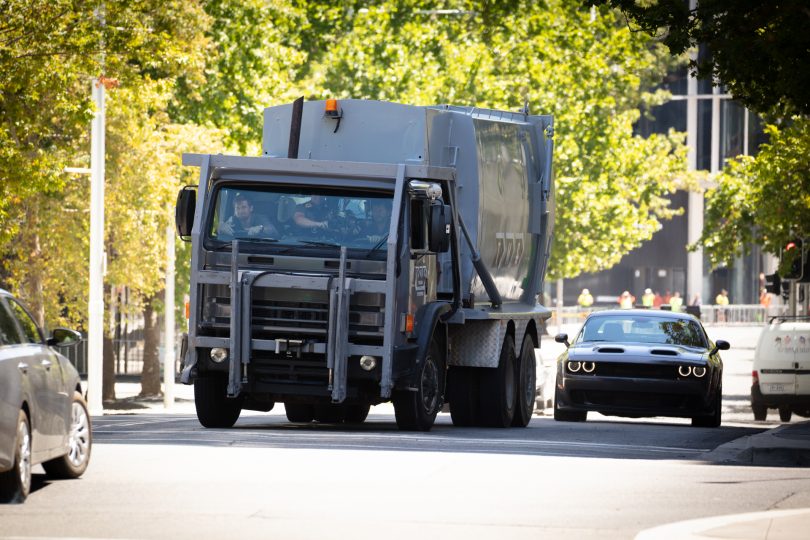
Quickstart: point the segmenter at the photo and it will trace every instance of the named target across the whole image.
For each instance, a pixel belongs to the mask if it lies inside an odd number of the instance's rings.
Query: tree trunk
[[[154,309],[153,303],[160,298],[160,294],[156,294],[147,300],[143,311],[144,321],[144,335],[143,368],[141,379],[141,396],[159,396],[161,392],[160,367],[158,351],[160,334],[157,314]]]
[[[105,332],[103,339],[103,367],[102,390],[102,401],[116,401],[115,386],[115,356],[112,338]]]

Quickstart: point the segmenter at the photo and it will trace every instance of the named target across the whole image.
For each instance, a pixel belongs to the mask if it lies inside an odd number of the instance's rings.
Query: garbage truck
[[[183,154],[183,165],[199,168],[199,183],[180,190],[175,213],[178,236],[191,243],[189,327],[183,343],[181,383],[193,384],[197,416],[203,427],[232,427],[243,410],[267,411],[282,402],[289,422],[362,423],[372,406],[392,401],[397,425],[402,430],[429,431],[442,407],[448,404],[452,423],[461,426],[526,427],[535,405],[535,350],[550,310],[538,303],[551,246],[554,211],[552,169],[553,117],[462,106],[416,106],[369,100],[298,101],[265,109],[261,156]]]

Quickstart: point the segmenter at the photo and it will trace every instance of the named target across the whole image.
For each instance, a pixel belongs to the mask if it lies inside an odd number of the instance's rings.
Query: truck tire
[[[450,414],[454,426],[469,427],[476,425],[478,414],[478,369],[464,366],[452,366],[448,372],[448,397],[450,404]]]
[[[767,411],[768,409],[766,405],[758,400],[752,398],[751,405],[755,421],[765,421],[767,417]]]
[[[31,485],[31,430],[25,410],[20,410],[18,416],[14,450],[14,459],[12,468],[6,472],[0,473],[0,503],[23,503],[29,494]]]
[[[430,344],[421,369],[416,391],[402,390],[396,390],[393,395],[396,422],[399,429],[409,431],[429,431],[433,426],[436,416],[442,405],[442,395],[444,371],[444,355],[434,338]]]
[[[209,374],[195,378],[194,386],[195,407],[198,419],[201,425],[207,428],[229,428],[233,426],[241,414],[243,397],[227,398],[227,377],[214,374]]]
[[[504,428],[511,425],[515,413],[516,403],[516,384],[517,374],[515,368],[515,351],[514,340],[511,335],[507,335],[504,340],[497,368],[481,368],[481,373],[479,399],[479,414],[482,426]]]
[[[516,369],[517,373],[516,380],[517,384],[516,395],[516,405],[512,425],[518,427],[526,427],[530,422],[535,405],[536,393],[536,362],[534,341],[528,333],[524,338],[520,354],[517,359]]]
[[[314,407],[314,420],[320,423],[338,424],[344,422],[344,408],[342,405],[334,404],[316,404]]]
[[[85,471],[89,463],[92,446],[92,434],[90,418],[85,401],[79,392],[74,392],[73,401],[71,407],[71,424],[68,442],[69,446],[68,453],[60,457],[41,463],[45,471],[51,478],[66,479],[79,478]]]
[[[313,421],[314,417],[314,409],[313,405],[296,403],[285,403],[285,411],[287,419],[291,422],[298,423],[308,423]]]
[[[344,410],[344,422],[350,424],[360,424],[364,422],[369,414],[370,408],[370,404],[357,404],[353,405],[345,405]]]
[[[792,417],[792,409],[788,406],[780,406],[778,409],[780,421],[785,422],[790,422]]]

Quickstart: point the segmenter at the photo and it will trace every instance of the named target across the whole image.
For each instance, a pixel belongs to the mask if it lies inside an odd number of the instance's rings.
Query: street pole
[[[175,275],[175,238],[174,229],[170,221],[166,228],[167,262],[167,267],[165,281],[165,328],[164,335],[165,339],[164,350],[164,406],[167,410],[172,407],[174,403],[175,346],[175,289],[174,285]]]
[[[105,127],[105,87],[102,80],[95,78],[92,82],[92,91],[95,110],[91,130],[91,168],[90,235],[88,328],[88,407],[91,415],[103,415],[102,392],[103,368],[103,326],[104,304],[103,291],[104,239]]]

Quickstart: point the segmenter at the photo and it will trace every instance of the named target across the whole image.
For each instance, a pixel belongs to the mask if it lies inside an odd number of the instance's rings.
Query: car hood
[[[590,342],[570,346],[568,350],[568,361],[575,361],[624,362],[622,363],[643,362],[687,364],[692,363],[700,365],[705,364],[708,356],[708,351],[704,349],[662,344],[614,343],[596,343]]]

